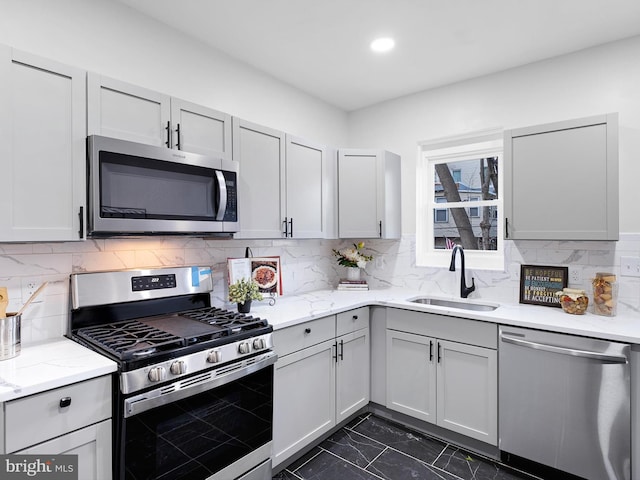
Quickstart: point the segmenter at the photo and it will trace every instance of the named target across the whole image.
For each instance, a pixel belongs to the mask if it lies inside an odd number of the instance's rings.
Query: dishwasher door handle
[[[603,353],[557,346],[534,342],[500,334],[501,340],[507,343],[543,351],[578,357],[580,357],[612,363],[620,363],[624,364],[628,363],[627,357],[623,355],[611,355]]]

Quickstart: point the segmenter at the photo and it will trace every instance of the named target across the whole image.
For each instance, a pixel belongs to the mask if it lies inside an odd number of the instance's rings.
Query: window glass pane
[[[476,250],[497,250],[498,246],[497,223],[497,206],[487,206],[483,207],[439,209],[434,209],[434,245],[436,249],[450,248],[453,243],[462,245],[465,249]],[[476,218],[471,215],[471,211],[479,212]]]
[[[484,200],[493,200],[498,198],[498,157],[490,157],[444,163],[434,164],[435,171],[434,198],[443,198],[445,202],[452,202],[467,201],[472,197]]]

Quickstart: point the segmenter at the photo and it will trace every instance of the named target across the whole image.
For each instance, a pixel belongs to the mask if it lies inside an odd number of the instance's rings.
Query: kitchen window
[[[502,230],[502,179],[500,175],[502,158],[502,130],[491,131],[421,143],[417,169],[417,233],[416,264],[420,266],[448,266],[453,245],[458,243],[465,249],[467,264],[470,268],[504,269],[503,240],[500,234]]]

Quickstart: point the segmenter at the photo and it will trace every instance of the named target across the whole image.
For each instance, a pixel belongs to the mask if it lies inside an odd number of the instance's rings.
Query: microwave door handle
[[[215,173],[218,185],[218,210],[216,214],[216,220],[221,222],[224,218],[227,206],[227,189],[225,179],[222,171],[216,170]]]

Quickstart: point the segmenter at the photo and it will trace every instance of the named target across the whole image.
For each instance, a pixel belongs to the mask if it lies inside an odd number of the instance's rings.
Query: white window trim
[[[499,194],[498,205],[497,232],[503,232],[503,199],[504,195],[503,178],[504,171],[503,154],[503,129],[492,129],[485,131],[438,139],[419,143],[416,176],[416,266],[448,267],[451,259],[451,250],[434,249],[434,227],[433,209],[436,204],[433,195],[434,163],[466,158],[484,158],[498,155],[500,172],[498,178],[498,188]],[[505,271],[504,247],[505,239],[500,239],[497,250],[493,251],[465,250],[465,260],[468,268]],[[468,202],[447,203],[448,207],[468,207]],[[495,205],[494,202],[479,201],[473,205],[481,208],[485,204]]]

